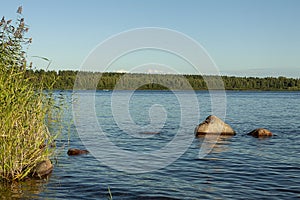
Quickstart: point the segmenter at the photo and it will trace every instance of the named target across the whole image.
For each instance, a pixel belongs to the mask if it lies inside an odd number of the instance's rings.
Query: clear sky
[[[23,5],[23,14],[27,23],[30,27],[29,35],[34,38],[29,50],[29,56],[43,56],[52,60],[51,69],[55,70],[70,69],[79,69],[81,64],[92,49],[101,42],[110,36],[129,29],[145,27],[159,27],[171,29],[184,33],[197,41],[205,48],[217,65],[221,73],[225,75],[252,76],[277,76],[300,77],[300,0],[85,0],[22,0],[1,0],[0,9],[0,15],[15,19],[18,6]],[[41,68],[46,67],[47,63],[37,59],[30,58]]]

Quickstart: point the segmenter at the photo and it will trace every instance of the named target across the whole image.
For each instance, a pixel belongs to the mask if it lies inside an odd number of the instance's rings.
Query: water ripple
[[[227,115],[229,122],[238,133],[235,137],[227,138],[220,138],[211,153],[204,158],[198,158],[198,153],[204,141],[200,139],[195,139],[188,150],[178,160],[166,167],[157,171],[140,174],[129,174],[112,169],[95,159],[91,154],[80,156],[70,157],[66,155],[68,147],[84,148],[74,126],[71,126],[70,138],[64,137],[58,139],[59,152],[58,161],[51,176],[48,180],[40,182],[29,182],[17,185],[11,190],[6,186],[0,187],[0,196],[4,199],[107,199],[109,186],[114,199],[234,199],[294,199],[300,197],[300,136],[299,132],[300,112],[299,95],[295,93],[280,93],[230,92],[227,96],[228,100]],[[138,103],[134,106],[138,109],[142,109],[144,101],[155,102],[161,101],[164,106],[169,106],[168,113],[170,117],[161,131],[161,133],[150,138],[134,138],[119,130],[106,106],[109,106],[109,93],[103,93],[97,96],[99,102],[98,106],[102,105],[101,112],[97,113],[103,129],[114,143],[121,148],[132,151],[141,152],[149,152],[159,149],[172,140],[179,127],[174,121],[178,121],[177,110],[172,114],[172,93],[151,92],[150,96],[145,92],[140,92],[134,97]],[[267,127],[278,136],[268,139],[262,139],[254,138],[244,135],[248,132],[259,127]],[[198,92],[198,96],[201,101],[202,118],[210,114],[208,107],[205,102],[209,102],[209,95],[205,92]],[[71,117],[71,111],[67,115]],[[142,114],[135,111],[136,114]]]

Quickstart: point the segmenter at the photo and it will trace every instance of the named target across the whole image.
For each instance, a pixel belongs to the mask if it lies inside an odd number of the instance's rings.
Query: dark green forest
[[[166,90],[170,89],[187,90],[191,89],[198,90],[208,90],[208,84],[210,89],[221,89],[225,88],[227,90],[277,90],[300,91],[300,78],[272,77],[264,77],[266,78],[249,77],[222,76],[221,79],[217,76],[185,75],[155,74],[139,74],[111,73],[89,72],[82,72],[66,70],[60,71],[28,70],[26,76],[30,78],[33,84],[37,85],[44,84],[43,87],[47,89],[51,88],[59,90],[86,89],[95,89],[102,90],[106,89],[111,90],[113,89],[128,90],[138,89],[143,90]],[[76,79],[77,79],[75,87],[74,84]],[[217,81],[216,80],[224,80],[222,81]]]

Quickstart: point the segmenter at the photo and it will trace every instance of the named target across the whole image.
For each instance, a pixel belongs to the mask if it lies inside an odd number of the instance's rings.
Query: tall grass
[[[18,10],[19,16],[14,26],[12,20],[7,20],[3,17],[0,23],[0,180],[14,181],[15,180],[21,180],[29,176],[32,172],[35,166],[40,162],[47,159],[52,155],[53,151],[50,147],[57,135],[50,134],[46,124],[47,119],[51,119],[51,113],[55,108],[54,98],[48,93],[42,92],[43,86],[41,79],[41,84],[38,88],[32,84],[30,77],[26,77],[26,71],[28,68],[26,61],[26,53],[24,50],[31,42],[31,38],[26,38],[25,35],[29,28],[25,24],[21,14],[22,11],[21,6]]]

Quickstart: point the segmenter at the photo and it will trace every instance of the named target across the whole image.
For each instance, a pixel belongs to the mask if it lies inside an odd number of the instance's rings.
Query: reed
[[[43,83],[42,78],[40,87],[33,86],[31,78],[26,77],[26,71],[29,67],[26,62],[26,53],[24,50],[31,42],[31,38],[26,38],[25,33],[29,30],[25,24],[21,14],[22,8],[18,8],[18,12],[19,16],[15,26],[11,20],[7,20],[3,17],[0,23],[0,180],[7,181],[22,180],[29,176],[36,165],[40,162],[47,159],[52,155],[54,151],[51,147],[58,133],[51,134],[47,127],[47,123],[51,123],[56,113],[55,101],[53,97],[50,93],[43,92]]]
[[[110,200],[113,200],[113,198],[109,185],[108,188],[108,198],[106,199]]]

